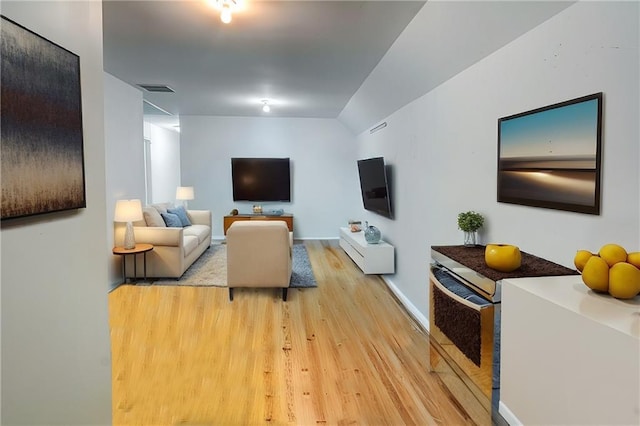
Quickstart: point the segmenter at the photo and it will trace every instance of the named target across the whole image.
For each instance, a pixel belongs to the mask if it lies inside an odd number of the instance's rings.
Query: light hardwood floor
[[[281,300],[281,292],[274,289],[236,289],[233,302],[229,302],[227,289],[212,287],[145,286],[123,285],[110,293],[109,301],[113,364],[113,423],[145,425],[239,425],[282,424],[453,425],[473,423],[454,401],[437,376],[428,371],[430,345],[428,337],[405,312],[379,277],[363,275],[335,242],[307,241],[306,245],[318,284],[318,288],[290,289],[287,303]],[[426,293],[428,280],[425,275],[424,284]]]

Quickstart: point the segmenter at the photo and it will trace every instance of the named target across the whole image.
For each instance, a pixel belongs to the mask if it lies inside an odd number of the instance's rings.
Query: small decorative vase
[[[518,247],[516,246],[505,244],[487,244],[485,251],[485,263],[491,268],[503,272],[511,272],[517,269],[521,266],[521,253]]]
[[[381,233],[379,229],[377,227],[368,225],[368,222],[365,222],[365,227],[364,231],[365,239],[366,240],[368,244],[377,244],[380,242],[381,238]]]
[[[476,231],[464,231],[464,246],[467,247],[474,247],[476,244]]]

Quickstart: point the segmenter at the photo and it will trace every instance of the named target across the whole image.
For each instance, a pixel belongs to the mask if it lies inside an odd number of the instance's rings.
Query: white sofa
[[[160,212],[166,212],[167,204],[155,204],[143,208],[144,219],[133,223],[136,243],[149,243],[154,246],[153,251],[146,253],[146,271],[147,277],[154,277],[179,278],[204,252],[211,245],[212,219],[210,210],[187,210],[187,216],[191,222],[191,226],[179,227],[167,227],[160,216]],[[123,244],[125,228],[124,224],[116,224],[114,235],[115,246],[119,246]],[[136,276],[143,277],[143,262],[138,260]],[[127,271],[133,271],[133,261],[132,256],[127,256]]]

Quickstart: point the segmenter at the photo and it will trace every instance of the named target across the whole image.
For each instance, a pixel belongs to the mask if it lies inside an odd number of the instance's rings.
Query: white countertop
[[[594,292],[583,283],[580,275],[575,276],[548,277],[506,279],[502,281],[503,286],[512,285],[557,305],[561,306],[584,317],[619,331],[640,341],[640,296],[626,300],[616,299],[609,295]]]
[[[506,279],[502,281],[501,365],[500,412],[509,424],[564,425],[640,425],[640,299],[618,300],[606,294],[595,293],[584,285],[580,276]]]

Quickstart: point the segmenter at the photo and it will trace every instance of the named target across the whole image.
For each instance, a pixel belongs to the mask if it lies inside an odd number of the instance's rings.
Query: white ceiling
[[[103,4],[104,70],[129,84],[166,84],[176,93],[143,93],[145,100],[175,115],[264,116],[260,108],[262,99],[269,99],[273,106],[268,116],[334,118],[350,120],[358,127],[389,114],[555,14],[571,3],[565,2],[531,1],[428,1],[349,1],[290,1],[246,0],[246,9],[234,15],[232,23],[227,25],[220,22],[219,13],[204,2],[191,0],[141,1],[104,0]],[[385,85],[389,103],[379,99],[381,85]],[[378,105],[370,112],[374,99]]]
[[[105,1],[103,5],[104,37],[104,66],[106,71],[130,84],[147,83],[165,84],[176,90],[174,94],[145,94],[145,99],[173,114],[251,116],[261,114],[260,101],[266,98],[273,103],[271,115],[294,117],[336,117],[397,37],[422,6],[424,2],[354,1],[247,1],[246,9],[234,15],[233,21],[227,25],[221,23],[218,12],[203,1]]]

